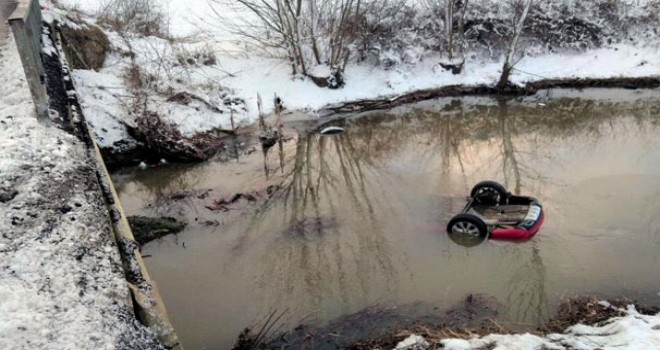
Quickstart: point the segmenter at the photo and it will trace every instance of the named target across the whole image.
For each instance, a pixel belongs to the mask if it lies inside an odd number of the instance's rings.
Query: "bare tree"
[[[288,59],[293,75],[316,76],[320,70],[314,67],[323,66],[326,73],[319,74],[325,79],[313,79],[317,85],[335,88],[343,86],[343,72],[351,57],[351,46],[357,37],[358,29],[364,9],[363,0],[235,0],[210,0],[217,15],[223,22],[228,23],[231,31],[246,38],[268,52]],[[242,16],[238,19],[228,19],[223,13],[228,8],[237,11],[247,12],[248,16]]]
[[[439,13],[444,11],[444,38],[446,45],[446,52],[443,56],[440,65],[445,69],[451,69],[453,74],[457,74],[461,73],[464,65],[465,57],[465,51],[464,28],[466,12],[468,6],[469,0],[426,0],[427,7],[434,13]]]
[[[516,22],[514,15],[514,30],[511,42],[505,60],[502,70],[501,76],[497,86],[499,89],[503,89],[507,86],[509,82],[509,78],[512,70],[515,65],[514,58],[516,49],[519,39],[524,27],[525,21],[528,15],[529,11],[533,4],[533,0],[526,0],[522,13]]]

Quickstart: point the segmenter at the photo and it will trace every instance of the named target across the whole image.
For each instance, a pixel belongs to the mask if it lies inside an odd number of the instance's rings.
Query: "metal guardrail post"
[[[12,30],[20,56],[29,87],[37,113],[41,117],[47,117],[48,113],[48,101],[45,82],[45,71],[41,59],[42,45],[41,41],[42,31],[42,19],[40,7],[38,0],[18,0],[17,8],[9,18],[8,22]]]

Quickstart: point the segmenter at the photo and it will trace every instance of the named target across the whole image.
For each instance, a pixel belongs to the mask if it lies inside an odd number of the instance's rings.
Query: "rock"
[[[326,87],[330,89],[338,89],[344,86],[345,84],[344,78],[342,70],[335,68],[331,68],[326,72],[322,70],[317,70],[307,75],[317,86],[322,87]],[[317,75],[322,72],[324,75]]]
[[[136,241],[141,245],[143,245],[149,242],[171,234],[175,234],[182,231],[185,227],[186,223],[178,221],[179,220],[169,217],[164,217],[160,218],[140,216],[132,216],[127,218],[132,229]]]
[[[0,191],[0,202],[2,203],[6,203],[12,200],[17,196],[19,192],[15,190],[11,190],[13,191]]]
[[[440,62],[439,65],[445,70],[451,71],[453,75],[457,75],[461,73],[463,71],[464,61],[464,60],[460,59],[462,60],[445,60]]]

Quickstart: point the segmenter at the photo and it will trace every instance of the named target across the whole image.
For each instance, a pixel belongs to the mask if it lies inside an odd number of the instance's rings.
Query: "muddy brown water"
[[[345,133],[327,138],[304,132],[319,126],[312,123],[295,125],[301,132],[283,145],[281,154],[276,146],[266,155],[267,178],[261,149],[235,160],[216,160],[194,166],[177,166],[124,172],[113,175],[127,214],[176,216],[190,223],[182,234],[150,243],[143,248],[149,271],[158,284],[174,324],[187,349],[227,349],[241,330],[274,310],[287,310],[283,327],[294,327],[302,320],[322,323],[375,305],[393,306],[421,302],[449,308],[472,293],[488,294],[504,305],[498,321],[508,327],[544,324],[564,295],[594,293],[609,297],[629,297],[652,305],[660,302],[660,91],[586,90],[582,92],[558,89],[534,96],[505,101],[488,98],[441,99],[384,112],[374,112],[333,122],[346,128]],[[512,192],[539,197],[548,215],[539,234],[525,243],[487,241],[470,249],[454,243],[443,230],[448,220],[461,209],[472,186],[484,178],[500,181]],[[240,192],[253,194],[257,201],[241,199],[216,212],[204,207]]]

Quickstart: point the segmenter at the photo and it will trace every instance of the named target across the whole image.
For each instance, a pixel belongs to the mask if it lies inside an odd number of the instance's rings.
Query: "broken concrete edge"
[[[40,56],[41,52],[41,35],[42,19],[41,12],[38,0],[19,0],[16,8],[8,20],[14,36],[30,91],[35,107],[38,116],[45,119],[48,115],[48,99],[45,82],[45,73]]]
[[[17,20],[20,20],[25,21],[27,17],[29,14],[30,7],[32,3],[36,1],[37,0],[17,0],[17,7],[9,17],[8,20],[9,22]]]
[[[114,233],[114,237],[121,259],[136,318],[154,332],[158,340],[167,348],[173,350],[184,350],[182,346],[168,316],[165,306],[156,284],[149,276],[147,269],[124,212],[99,148],[78,101],[78,96],[72,82],[68,87],[66,82],[62,82],[69,93],[71,120],[76,125],[76,130],[87,146],[90,158],[94,161],[97,173],[97,177],[109,215],[110,224]],[[62,71],[70,78],[68,64],[62,53],[59,34],[56,30],[53,34],[56,48],[62,61]]]

